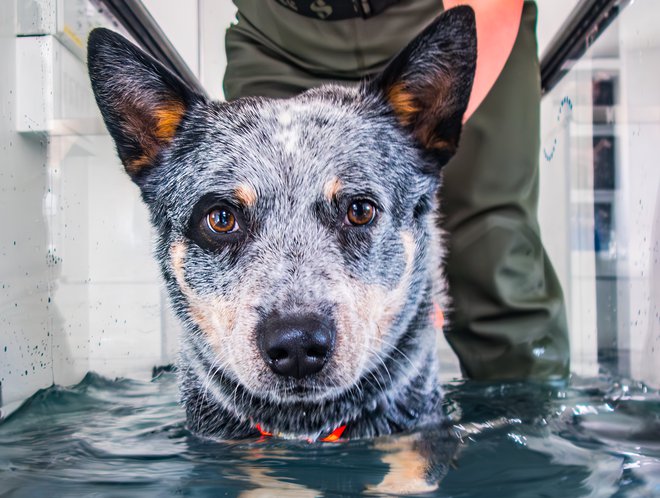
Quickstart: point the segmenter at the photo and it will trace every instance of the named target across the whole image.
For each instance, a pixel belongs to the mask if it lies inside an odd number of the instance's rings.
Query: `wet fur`
[[[97,101],[128,174],[139,185],[157,234],[156,254],[173,307],[184,326],[179,363],[182,398],[191,430],[209,437],[234,439],[259,435],[254,424],[287,437],[315,439],[346,423],[346,438],[388,435],[436,422],[440,416],[441,393],[437,378],[436,337],[431,316],[434,301],[447,308],[446,286],[441,269],[443,246],[437,224],[437,191],[440,185],[440,169],[455,152],[474,74],[476,47],[473,13],[469,8],[455,8],[442,15],[398,56],[382,74],[355,87],[326,85],[286,100],[247,98],[229,102],[213,102],[193,92],[148,56],[116,34],[100,29],[91,33],[88,50],[90,75]],[[310,312],[321,313],[335,323],[337,340],[330,360],[318,374],[297,381],[273,374],[255,347],[258,325],[271,317]],[[234,240],[214,246],[201,240],[196,227],[210,196],[236,208],[243,233]],[[366,197],[379,205],[378,219],[368,227],[346,227],[341,223],[349,201]]]

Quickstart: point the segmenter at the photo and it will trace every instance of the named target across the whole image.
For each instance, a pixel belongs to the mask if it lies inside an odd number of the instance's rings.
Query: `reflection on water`
[[[352,496],[381,482],[388,468],[386,451],[370,441],[312,444],[271,439],[224,443],[199,440],[186,430],[183,410],[178,406],[176,377],[168,372],[149,382],[120,379],[113,381],[91,374],[73,388],[52,387],[33,396],[0,426],[0,496],[197,496]],[[594,379],[574,378],[567,389],[525,384],[481,384],[461,381],[446,386],[446,407],[461,445],[449,472],[435,496],[486,497],[660,496],[660,393],[637,383],[602,375]]]

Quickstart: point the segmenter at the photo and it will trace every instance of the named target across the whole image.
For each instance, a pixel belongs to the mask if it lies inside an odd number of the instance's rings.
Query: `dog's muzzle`
[[[304,314],[273,318],[262,321],[257,328],[257,341],[262,356],[272,371],[279,375],[301,379],[321,371],[331,355],[333,350],[336,333],[334,323],[330,320],[314,314]]]

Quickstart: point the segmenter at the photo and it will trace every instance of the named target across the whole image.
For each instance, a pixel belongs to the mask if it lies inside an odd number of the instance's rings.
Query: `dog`
[[[464,113],[469,100],[476,63],[476,34],[473,10],[459,6],[440,15],[379,74],[354,86],[324,85],[288,99],[246,98],[217,103],[195,93],[162,65],[116,33],[99,27],[89,35],[88,68],[96,101],[128,175],[139,187],[157,235],[156,256],[174,309],[184,328],[178,365],[182,399],[190,429],[201,436],[224,439],[271,436],[319,441],[378,437],[442,426],[442,415],[436,344],[439,332],[433,325],[433,311],[448,308],[447,287],[442,271],[443,247],[438,211],[441,170],[458,148]],[[414,445],[431,463],[417,466],[421,481],[431,485],[439,473],[432,461],[433,437],[419,437]]]

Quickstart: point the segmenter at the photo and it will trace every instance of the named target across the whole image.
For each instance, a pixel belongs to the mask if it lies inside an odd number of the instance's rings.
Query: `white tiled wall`
[[[32,26],[19,20],[19,6],[21,15],[58,19],[61,2],[47,0],[29,3],[0,2],[0,54],[5,72],[0,81],[0,289],[0,417],[36,390],[56,383],[67,385],[78,382],[90,369],[110,377],[122,375],[149,377],[152,367],[174,361],[176,333],[168,316],[157,270],[151,254],[151,230],[146,209],[141,202],[138,189],[125,174],[94,103],[80,46],[64,44],[55,22]],[[29,26],[31,36],[16,37],[17,30]]]
[[[48,264],[46,249],[48,245],[49,231],[43,210],[43,195],[48,185],[47,162],[47,142],[43,139],[20,136],[16,131],[17,116],[16,103],[17,98],[16,79],[16,42],[14,34],[15,5],[11,2],[0,2],[0,53],[2,57],[3,75],[0,79],[0,190],[0,302],[0,380],[2,391],[2,402],[6,404],[19,399],[27,393],[52,383],[52,369],[50,324],[51,316],[48,303],[50,274],[56,270]]]

